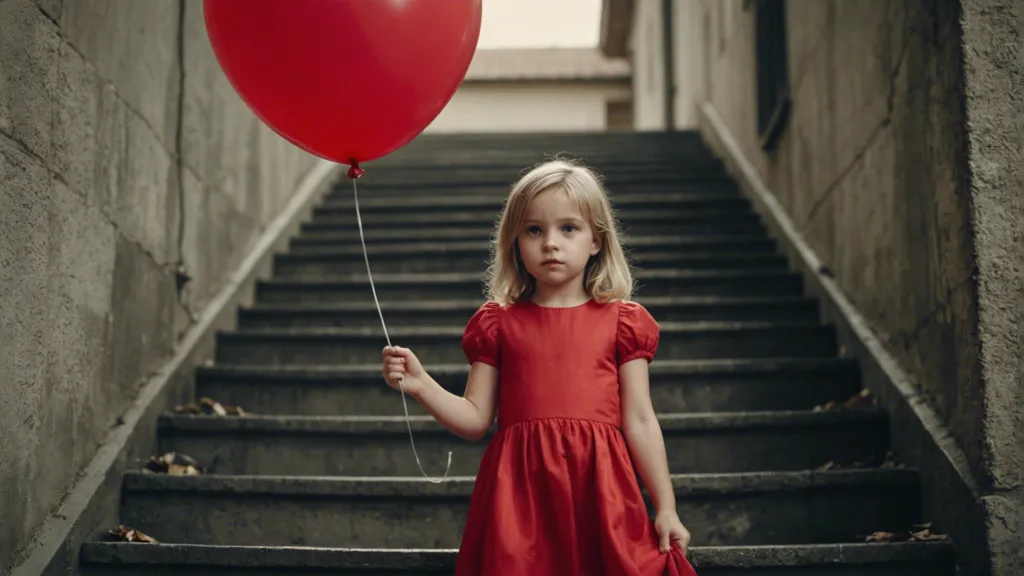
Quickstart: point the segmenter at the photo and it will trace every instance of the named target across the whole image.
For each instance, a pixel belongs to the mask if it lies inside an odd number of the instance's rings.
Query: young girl
[[[632,279],[604,188],[588,169],[563,161],[552,161],[534,168],[513,186],[501,217],[490,268],[489,299],[469,320],[461,343],[471,367],[464,396],[451,395],[426,373],[412,350],[395,346],[384,349],[383,372],[388,384],[411,395],[451,432],[469,440],[483,439],[497,413],[498,429],[485,453],[476,480],[455,571],[457,576],[615,576],[696,575],[684,555],[690,536],[678,517],[668,469],[663,438],[649,395],[648,367],[659,342],[659,328],[645,308],[631,301]],[[652,524],[636,480],[634,461],[656,509],[656,517]]]

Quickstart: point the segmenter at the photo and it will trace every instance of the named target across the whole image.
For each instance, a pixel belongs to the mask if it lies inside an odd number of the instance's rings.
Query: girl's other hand
[[[658,513],[655,519],[655,529],[659,537],[659,550],[663,553],[670,551],[671,545],[675,545],[681,550],[683,554],[686,554],[690,540],[690,534],[681,522],[675,510],[670,510],[664,512]]]
[[[414,397],[418,395],[425,385],[423,378],[425,374],[421,364],[413,352],[406,348],[394,346],[383,348],[383,373],[385,380],[389,386],[397,390],[403,390]]]

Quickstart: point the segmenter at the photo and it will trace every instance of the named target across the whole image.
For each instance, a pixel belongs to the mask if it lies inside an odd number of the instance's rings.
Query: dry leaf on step
[[[174,476],[197,476],[202,474],[203,470],[202,466],[193,458],[187,455],[173,452],[169,452],[159,457],[152,457],[143,468],[149,472],[166,474]]]
[[[877,401],[868,389],[862,389],[860,392],[847,399],[840,404],[835,401],[830,401],[822,405],[815,406],[813,410],[816,412],[827,412],[836,411],[842,409],[872,409],[877,407]]]
[[[940,541],[948,539],[946,535],[934,533],[930,530],[930,522],[929,524],[915,525],[915,530],[896,532],[878,531],[873,533],[865,538],[865,542],[886,542],[884,543],[916,541],[920,542],[931,541]]]
[[[918,532],[913,532],[911,533],[915,541],[939,541],[946,540],[946,535],[933,533],[929,530],[923,530]]]
[[[844,405],[847,409],[865,409],[874,408],[877,406],[877,402],[868,389],[862,389],[861,392],[847,399]]]
[[[901,532],[897,533],[884,531],[877,531],[866,537],[866,542],[906,542],[909,538],[909,532]]]
[[[152,543],[153,544],[158,543],[157,540],[137,530],[127,527],[123,525],[119,525],[117,529],[108,531],[116,540],[124,542]]]
[[[941,541],[947,539],[947,535],[931,532],[931,523],[926,523],[918,525],[913,526],[918,530],[911,531],[912,538],[917,541]]]
[[[199,470],[192,466],[184,466],[173,464],[168,467],[167,474],[171,476],[196,476],[200,475]]]
[[[837,460],[831,460],[813,470],[821,472],[832,470],[859,469],[865,469],[871,467],[875,461],[875,457],[869,457],[868,459],[860,461],[849,462],[841,459]]]
[[[203,412],[199,405],[193,402],[181,405],[175,407],[175,413],[180,414],[184,414],[199,415],[203,413]]]
[[[245,416],[246,414],[241,406],[229,405],[222,404],[212,399],[203,397],[198,401],[177,406],[174,411],[179,414],[200,415],[233,416]]]
[[[199,404],[204,414],[212,414],[220,416],[224,416],[228,413],[220,403],[208,398],[202,398],[199,400]]]

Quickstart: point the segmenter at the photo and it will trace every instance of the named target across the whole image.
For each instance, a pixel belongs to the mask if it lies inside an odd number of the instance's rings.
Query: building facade
[[[445,108],[428,128],[427,133],[517,132],[584,132],[632,129],[631,74],[629,63],[624,58],[608,58],[595,48],[550,48],[546,49],[490,49],[477,51],[463,83]]]

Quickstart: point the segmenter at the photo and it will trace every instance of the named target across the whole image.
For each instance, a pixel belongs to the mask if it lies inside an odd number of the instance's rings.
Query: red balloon
[[[284,138],[312,154],[341,163],[363,162],[384,156],[411,141],[440,113],[462,81],[477,46],[481,20],[481,0],[204,0],[204,15],[213,50],[230,83],[256,115]]]

